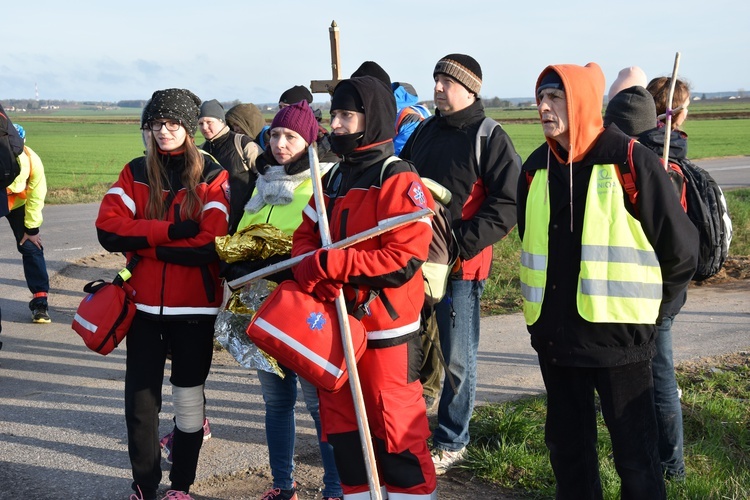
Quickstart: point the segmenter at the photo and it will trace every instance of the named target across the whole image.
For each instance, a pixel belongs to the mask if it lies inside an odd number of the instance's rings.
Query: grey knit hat
[[[205,101],[201,104],[199,118],[215,118],[225,123],[225,111],[223,107],[219,101],[215,99]]]
[[[187,89],[171,88],[170,89],[160,90],[154,92],[149,103],[143,113],[142,120],[146,123],[158,118],[179,121],[191,136],[194,136],[197,129],[197,125],[200,109],[201,100],[193,93]]]
[[[471,92],[478,95],[480,91],[482,83],[482,73],[480,65],[475,59],[470,56],[462,54],[449,54],[438,61],[433,72],[433,77],[439,73],[445,74],[455,79],[459,82]]]
[[[617,93],[608,103],[604,117],[604,127],[614,122],[620,130],[631,137],[636,137],[649,130],[654,129],[657,125],[656,107],[652,96],[643,86],[632,86]]]

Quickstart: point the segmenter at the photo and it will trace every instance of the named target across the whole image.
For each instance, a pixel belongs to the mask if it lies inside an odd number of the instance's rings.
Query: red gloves
[[[343,283],[327,279],[321,281],[314,287],[313,292],[319,299],[325,302],[333,302],[338,297],[343,286]]]
[[[326,272],[322,264],[322,260],[325,260],[325,250],[320,249],[312,255],[301,261],[293,270],[294,276],[300,287],[304,291],[308,293],[312,293],[317,284],[328,277]]]

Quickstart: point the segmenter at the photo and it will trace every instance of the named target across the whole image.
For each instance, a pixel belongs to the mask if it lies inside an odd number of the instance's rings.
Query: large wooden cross
[[[332,80],[312,80],[310,87],[312,93],[325,93],[332,94],[335,87],[341,79],[341,71],[339,47],[339,29],[334,19],[329,28],[329,33],[331,53],[331,58]]]

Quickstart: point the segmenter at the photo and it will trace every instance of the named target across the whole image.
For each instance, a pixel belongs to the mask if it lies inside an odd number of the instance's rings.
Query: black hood
[[[371,76],[363,76],[344,80],[354,87],[362,99],[366,121],[366,127],[360,148],[365,148],[369,146],[393,139],[395,135],[396,104],[394,95],[390,87],[380,80]]]
[[[665,131],[666,127],[662,125],[657,128],[645,132],[638,137],[639,142],[640,142],[660,156],[663,156],[665,141]],[[673,130],[670,135],[670,147],[669,156],[671,160],[678,161],[687,158],[687,134],[679,130]]]

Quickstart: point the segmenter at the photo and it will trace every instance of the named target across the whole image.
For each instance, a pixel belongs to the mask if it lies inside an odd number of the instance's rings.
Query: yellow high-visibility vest
[[[631,216],[625,208],[623,190],[617,178],[615,165],[610,164],[593,166],[587,194],[582,236],[581,266],[577,289],[577,309],[582,318],[590,322],[604,323],[654,324],[657,318],[662,296],[662,277],[658,259],[638,220]],[[549,202],[546,170],[539,170],[535,174],[530,187],[526,215],[526,231],[522,247],[521,279],[524,302],[524,315],[528,325],[535,323],[540,316],[546,280],[549,220]]]

